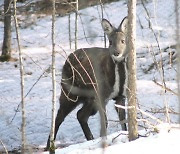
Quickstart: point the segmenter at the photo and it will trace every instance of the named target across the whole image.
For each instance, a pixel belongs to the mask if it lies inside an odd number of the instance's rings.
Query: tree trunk
[[[4,60],[9,60],[11,57],[11,0],[4,0],[4,37],[2,49],[2,57],[4,57]]]
[[[72,42],[71,37],[71,14],[69,14],[68,17],[68,23],[69,37],[69,44],[70,50],[72,48],[71,45]]]
[[[179,10],[180,4],[179,0],[175,0],[175,5],[176,21],[176,40],[177,44],[176,44],[177,60],[177,80],[178,92],[178,96],[179,110],[179,114],[180,112],[180,29],[179,24],[180,26],[179,16],[180,18],[179,14]],[[179,125],[180,123],[180,114],[179,116]]]
[[[128,106],[130,107],[128,110],[128,125],[129,137],[129,141],[135,140],[138,136],[137,121],[136,116],[136,43],[135,45],[136,39],[136,0],[129,0],[128,3],[128,42],[127,46],[129,54],[128,59],[128,70],[129,72],[128,77],[128,81],[132,81],[130,82],[128,82]]]
[[[23,61],[21,48],[20,43],[20,38],[18,28],[18,24],[16,10],[17,6],[16,8],[16,0],[13,0],[14,8],[14,17],[15,25],[16,35],[18,47],[19,53],[19,61],[20,69],[21,85],[21,101],[22,117],[21,131],[22,137],[22,145],[21,149],[22,149],[21,153],[24,154],[27,152],[26,145],[26,130],[25,132],[26,124],[26,117],[25,104],[24,89],[24,72]]]
[[[78,40],[77,42],[78,36],[78,14],[79,6],[79,2],[80,1],[76,0],[76,7],[75,20],[75,50],[77,50],[78,46],[77,48],[77,44]]]
[[[56,80],[55,71],[56,73],[55,64],[55,4],[56,0],[53,0],[52,3],[53,8],[52,15],[52,89],[53,87],[52,96],[52,119],[51,126],[50,141],[50,154],[55,154],[55,142],[54,137],[55,131],[54,133],[55,129],[55,121],[56,105]]]
[[[103,8],[104,10],[102,0],[99,0],[101,8],[101,16],[102,18],[101,21],[104,17],[104,12]],[[106,44],[107,40],[106,42],[106,37],[105,33],[103,34],[104,40],[104,48],[108,47],[107,46],[107,42]]]

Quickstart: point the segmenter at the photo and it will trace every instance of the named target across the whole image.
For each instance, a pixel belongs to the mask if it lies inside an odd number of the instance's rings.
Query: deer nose
[[[114,54],[114,56],[119,56],[120,53],[115,51]]]

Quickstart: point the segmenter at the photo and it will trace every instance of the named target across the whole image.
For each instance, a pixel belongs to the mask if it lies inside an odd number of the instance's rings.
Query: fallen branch
[[[155,109],[147,110],[147,108],[145,112],[148,112],[154,114],[164,114],[166,112],[165,109],[166,108],[161,108],[157,109],[159,108],[153,108]],[[174,111],[174,109],[169,107],[168,109],[168,113],[178,115],[180,114],[179,112]]]
[[[164,123],[162,121],[151,115],[140,109],[136,107],[136,108],[138,111],[139,111],[143,114],[149,117],[154,120],[155,120],[159,123],[162,124],[160,123]],[[124,106],[115,104],[116,107],[124,109],[130,109],[135,108],[134,106]]]
[[[116,138],[117,139],[120,135],[127,135],[125,136],[129,135],[126,133],[121,133],[119,134],[115,137],[112,139],[112,144]]]

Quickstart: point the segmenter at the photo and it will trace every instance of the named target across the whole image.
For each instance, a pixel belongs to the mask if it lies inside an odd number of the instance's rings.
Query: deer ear
[[[104,19],[102,19],[102,27],[104,31],[108,36],[113,32],[114,28],[108,20]]]
[[[128,19],[126,16],[122,21],[119,27],[118,26],[118,31],[120,31],[126,34],[127,33]]]

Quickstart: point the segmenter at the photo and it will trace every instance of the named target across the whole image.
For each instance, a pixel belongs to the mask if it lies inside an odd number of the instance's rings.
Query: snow
[[[32,89],[25,99],[26,103],[26,118],[27,122],[26,127],[26,139],[29,148],[40,147],[45,147],[50,130],[51,122],[51,112],[52,88],[50,68],[51,62],[51,16],[47,16],[43,15],[39,17],[32,15],[27,17],[18,16],[31,24],[27,27],[21,22],[20,28],[21,45],[24,59],[25,79],[25,95],[32,87]],[[147,71],[153,63],[154,58],[152,52],[153,51],[158,62],[162,56],[159,53],[154,35],[148,25],[147,15],[141,4],[137,4],[137,8],[137,98],[140,108],[150,114],[158,118],[164,122],[168,122],[165,114],[162,112],[166,103],[174,112],[178,112],[177,96],[168,91],[165,94],[163,89],[152,81],[155,80],[162,85],[161,71],[154,68]],[[19,64],[17,60],[16,62],[0,62],[0,139],[4,144],[8,150],[18,149],[21,145],[21,117],[20,106],[16,114],[17,107],[20,103],[21,98],[20,93],[20,81]],[[127,132],[122,132],[119,123],[117,122],[118,118],[114,106],[114,102],[111,100],[107,106],[108,127],[107,146],[104,153],[115,153],[119,152],[134,153],[178,153],[178,144],[180,133],[180,129],[171,128],[169,132],[167,130],[167,125],[160,127],[160,133],[152,133],[147,137],[142,137],[132,142],[128,142]],[[62,149],[57,149],[62,153],[98,153],[102,152],[101,145],[101,140],[99,137],[99,115],[97,114],[89,119],[89,125],[96,140],[86,142],[84,135],[76,118],[76,114],[80,106],[68,116],[60,127],[56,140],[57,145],[72,145]],[[161,49],[175,44],[175,18],[173,0],[156,0],[145,4],[150,14],[153,30],[158,36]],[[100,7],[95,6],[80,11],[82,21],[79,19],[78,48],[85,47],[95,47],[93,46],[103,47],[103,33],[99,17]],[[72,50],[69,49],[68,29],[68,17],[56,17],[56,47],[57,55],[56,60],[57,64],[57,100],[58,100],[60,94],[60,88],[61,70],[67,56]],[[127,6],[125,1],[119,1],[104,6],[105,8],[105,16],[113,25],[118,26],[120,22],[127,14]],[[177,93],[176,78],[176,66],[174,63],[170,64],[169,58],[169,52],[162,52],[164,67],[166,86]],[[17,46],[14,28],[13,29],[13,39],[12,43],[13,53],[13,57],[18,57]],[[170,114],[170,123],[178,123],[178,118],[177,114]],[[2,46],[3,36],[3,23],[0,21],[0,46]],[[74,13],[71,16],[72,33],[74,30]],[[154,125],[158,122],[146,116],[142,115]],[[144,128],[139,127],[139,134],[146,134]],[[122,134],[116,139],[112,143],[112,138],[116,137],[118,134]],[[84,35],[84,30],[87,37],[87,42]],[[140,112],[137,117],[142,118]],[[0,144],[0,150],[4,149]],[[139,28],[142,23],[143,29]],[[57,102],[57,109],[59,106],[58,101]],[[73,33],[71,38],[74,39]],[[72,46],[75,46],[73,41]],[[15,118],[13,119],[15,113]]]
[[[90,154],[95,153],[97,154],[102,153],[106,154],[111,153],[119,153],[119,152],[128,154],[137,153],[141,153],[152,154],[152,153],[156,154],[161,153],[165,154],[174,153],[178,153],[179,149],[179,140],[177,140],[180,136],[180,132],[178,124],[177,126],[173,128],[168,124],[161,124],[163,125],[158,125],[160,133],[149,133],[147,130],[146,132],[143,130],[138,133],[142,135],[144,134],[148,134],[147,137],[141,137],[138,139],[134,141],[128,142],[128,137],[126,132],[117,132],[107,136],[106,143],[105,141],[106,146],[103,150],[102,145],[102,140],[103,139],[99,138],[95,140],[70,146],[66,148],[56,150],[56,154],[85,154],[83,153]],[[48,154],[48,152],[44,152],[44,154]]]

